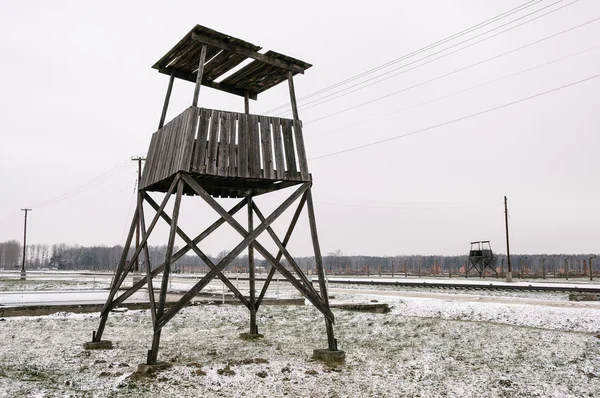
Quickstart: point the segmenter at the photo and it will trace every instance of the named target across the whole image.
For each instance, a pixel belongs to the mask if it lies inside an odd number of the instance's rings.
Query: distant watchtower
[[[471,249],[470,247],[468,262],[469,262],[466,274],[467,276],[471,269],[475,269],[478,273],[480,277],[484,276],[485,269],[488,268],[497,275],[495,267],[497,260],[497,256],[494,255],[492,251],[490,241],[477,241],[475,242],[471,242]]]
[[[156,364],[162,327],[196,296],[213,278],[219,278],[250,311],[250,335],[259,336],[256,313],[275,272],[279,272],[318,309],[324,314],[328,339],[328,350],[315,350],[315,355],[330,355],[339,359],[343,358],[343,351],[338,351],[333,329],[334,317],[329,306],[311,193],[312,178],[309,173],[302,132],[302,124],[298,116],[294,87],[293,76],[311,67],[308,63],[271,51],[260,53],[261,47],[201,26],[197,25],[152,67],[170,78],[158,129],[152,137],[138,191],[137,208],[107,301],[101,313],[100,324],[91,344],[103,345],[101,339],[110,311],[142,287],[148,287],[154,332],[152,347],[148,353],[147,364]],[[169,307],[165,306],[171,264],[192,249],[211,269],[181,299]],[[318,293],[285,247],[306,204],[319,283]],[[182,194],[200,196],[220,217],[193,239],[177,226]],[[249,100],[284,81],[288,81],[293,119],[249,114]],[[229,223],[243,238],[222,260],[215,265],[197,245],[224,223]],[[201,85],[243,97],[245,112],[241,113],[197,107]],[[165,125],[165,119],[175,77],[195,83],[192,105]],[[166,257],[161,264],[150,264],[147,241],[160,217],[170,225]],[[249,297],[244,296],[222,272],[244,250],[248,250],[249,272]],[[253,197],[293,186],[297,188],[269,215],[265,217],[254,202]],[[140,254],[144,257],[147,275],[115,299],[116,294]],[[255,250],[273,266],[260,293],[256,298],[254,255]],[[285,237],[280,240],[270,225],[296,201],[298,203]],[[133,235],[139,222],[143,238],[132,259],[126,261]],[[273,255],[255,239],[266,230],[279,251]],[[241,198],[238,204],[227,212],[215,198]],[[248,216],[247,226],[243,226],[232,216],[245,206]],[[157,212],[147,228],[143,204],[149,205]],[[153,279],[162,273],[158,301],[154,296]],[[187,245],[174,254],[174,241],[177,234]],[[160,205],[151,198],[149,191],[166,193]],[[173,215],[167,215],[163,209],[174,195]],[[288,266],[281,264],[282,256],[287,260]],[[249,59],[249,63],[240,68],[240,64]],[[255,215],[261,223],[254,225]]]

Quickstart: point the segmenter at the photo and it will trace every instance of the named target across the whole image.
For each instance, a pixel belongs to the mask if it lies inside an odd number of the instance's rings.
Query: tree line
[[[323,264],[327,273],[344,275],[378,275],[445,276],[463,275],[468,267],[468,254],[455,256],[431,255],[403,255],[389,256],[345,255],[338,249],[323,256]],[[123,246],[86,246],[62,244],[49,245],[45,244],[27,244],[25,259],[26,269],[86,270],[103,271],[114,271],[123,251]],[[545,276],[578,275],[583,276],[600,273],[597,254],[513,254],[511,258],[513,275]],[[20,269],[22,261],[22,244],[14,239],[6,242],[0,242],[0,269]],[[209,268],[199,257],[192,253],[183,256],[172,264],[173,272],[206,272]],[[149,256],[153,268],[164,261],[167,250],[166,245],[149,246]],[[248,272],[248,255],[241,255],[231,261],[226,271],[244,273]],[[314,255],[294,258],[301,270],[308,274],[316,272]],[[508,264],[506,255],[499,254],[495,266],[495,271],[502,275],[506,272]],[[256,259],[255,263],[258,273],[268,272],[272,266],[264,259]],[[212,263],[216,264],[228,254],[224,249],[217,255],[207,255]],[[140,271],[145,269],[144,256],[140,256],[139,263]],[[128,260],[134,255],[134,247],[128,251]],[[282,263],[289,267],[287,260],[283,259]],[[175,247],[174,254],[179,249]]]

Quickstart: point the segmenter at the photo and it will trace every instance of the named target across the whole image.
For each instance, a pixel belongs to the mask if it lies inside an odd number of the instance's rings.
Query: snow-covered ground
[[[85,351],[80,344],[89,340],[98,323],[98,314],[79,314],[63,313],[50,316],[5,318],[0,324],[0,396],[77,396],[236,397],[241,396],[372,397],[600,397],[600,339],[594,336],[600,331],[600,306],[595,303],[570,303],[552,295],[529,297],[498,297],[425,292],[421,294],[399,291],[339,289],[331,285],[332,302],[370,302],[374,300],[390,304],[392,311],[387,314],[371,314],[334,310],[339,348],[347,351],[346,363],[337,367],[310,360],[313,348],[327,348],[323,316],[311,306],[262,306],[259,311],[259,329],[266,337],[257,341],[240,340],[239,333],[248,331],[248,313],[243,306],[195,306],[186,308],[163,329],[159,359],[172,362],[175,366],[150,377],[140,377],[134,372],[137,364],[144,362],[152,339],[150,314],[147,310],[111,314],[103,337],[113,341],[115,349],[106,351]]]

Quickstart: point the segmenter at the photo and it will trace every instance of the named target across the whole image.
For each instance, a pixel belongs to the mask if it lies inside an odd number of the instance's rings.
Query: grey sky
[[[125,227],[130,223],[136,167],[130,156],[144,155],[159,119],[168,79],[150,67],[197,23],[314,64],[304,75],[295,78],[297,95],[301,97],[402,56],[527,2],[523,0],[418,0],[366,2],[320,1],[285,3],[274,1],[231,2],[71,1],[1,1],[0,6],[0,106],[3,126],[0,135],[0,241],[22,237],[22,207],[33,207],[29,227],[29,242],[122,245]],[[465,253],[471,240],[491,239],[495,251],[505,252],[503,196],[508,195],[511,218],[512,252],[598,252],[600,214],[598,210],[599,78],[489,113],[368,148],[309,161],[323,253],[339,249],[348,254]],[[481,37],[486,37],[561,6],[566,7],[530,23],[364,89],[311,108],[300,109],[309,159],[436,125],[553,89],[600,73],[600,25],[599,21],[449,76],[332,117],[317,119],[401,90],[508,51],[600,17],[600,3],[596,0],[567,1],[543,0],[524,11],[436,49],[394,65],[377,73],[391,70],[541,8],[550,8]],[[194,235],[216,218],[199,200],[184,200],[182,227]],[[199,104],[210,108],[243,110],[243,99],[202,87]],[[251,101],[251,113],[264,112],[289,101],[285,83]],[[193,84],[177,80],[167,120],[173,118],[191,103]],[[238,235],[226,229],[203,244],[206,252],[215,254],[238,243]],[[300,256],[312,254],[305,219],[291,243],[291,252]],[[565,57],[557,62],[421,106],[416,105]],[[274,208],[281,195],[258,199],[264,209]],[[166,243],[164,226],[151,244]],[[275,225],[282,231],[284,221]]]

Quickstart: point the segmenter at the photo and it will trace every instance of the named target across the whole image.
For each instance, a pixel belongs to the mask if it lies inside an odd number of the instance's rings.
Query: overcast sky
[[[197,23],[315,65],[294,80],[299,98],[392,61],[522,5],[522,10],[446,43],[321,94],[327,102],[300,101],[319,230],[323,254],[340,249],[346,254],[384,255],[407,254],[464,254],[473,240],[491,240],[494,250],[505,253],[503,196],[508,196],[511,227],[511,253],[587,253],[600,251],[600,186],[598,182],[600,138],[600,77],[581,82],[600,73],[600,16],[600,0],[499,0],[308,1],[289,3],[277,1],[208,2],[204,1],[5,1],[0,2],[0,113],[0,241],[22,239],[23,207],[33,208],[28,223],[28,242],[91,245],[122,245],[132,215],[136,167],[130,156],[145,155],[159,120],[168,79],[150,67]],[[182,227],[194,236],[217,218],[199,198],[183,200]],[[243,99],[202,87],[199,104],[203,107],[243,111]],[[263,113],[290,101],[283,83],[250,103],[251,113]],[[193,84],[176,80],[168,121],[191,104]],[[212,255],[234,246],[241,238],[225,228],[200,246]],[[312,255],[305,216],[290,244],[292,255]],[[284,196],[278,193],[257,199],[267,214]],[[325,157],[330,154],[413,132],[417,133],[353,151]],[[577,82],[581,83],[488,112],[479,113]],[[161,227],[150,242],[165,244],[167,228]],[[289,216],[275,225],[282,237]],[[356,91],[367,78],[371,83],[390,78]]]

